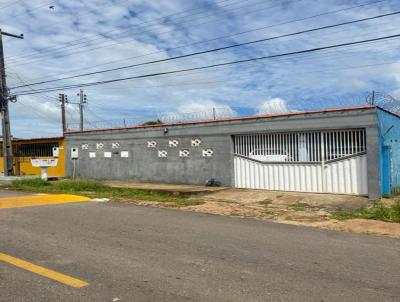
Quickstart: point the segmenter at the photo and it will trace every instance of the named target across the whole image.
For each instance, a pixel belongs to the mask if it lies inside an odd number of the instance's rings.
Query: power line
[[[349,52],[344,51],[340,52],[340,56],[336,55],[337,50],[325,51],[321,53],[325,56],[322,58],[318,58],[318,60],[325,59],[329,56],[335,55],[335,59],[336,59],[344,55],[353,53],[355,51],[347,51]],[[178,86],[181,84],[177,83],[179,84],[160,85],[142,86],[138,86],[134,87],[130,86],[127,88],[144,88],[163,87]],[[210,84],[220,82],[224,82],[227,80],[225,79],[221,81],[205,82],[200,82],[182,83],[182,85],[199,85]],[[283,58],[278,58],[272,63],[281,63],[290,62],[288,58],[281,57]],[[366,50],[368,47],[372,47],[377,48],[373,45],[367,46],[363,45],[359,45],[351,46],[352,49],[358,48],[362,48],[362,50]],[[302,62],[309,58],[314,60],[313,63],[315,66],[315,58],[311,57],[312,53],[302,55]],[[201,72],[199,71],[188,72],[183,74],[179,74],[175,76],[176,78],[194,74]],[[361,68],[365,67],[369,67],[381,65],[393,64],[398,62],[380,64],[370,65],[366,65],[358,66]],[[337,68],[331,70],[340,70],[353,69],[353,67],[349,68]],[[379,52],[381,56],[389,50],[384,50]],[[120,88],[104,88],[107,89],[122,89]],[[365,44],[371,44],[375,42],[370,42]],[[224,68],[219,68],[220,71]],[[317,70],[313,72],[320,72]],[[250,71],[245,73],[252,73]],[[386,45],[384,49],[387,49]],[[356,65],[354,68],[358,68]],[[163,78],[161,75],[159,78]],[[230,66],[224,67],[229,68]],[[323,72],[324,70],[320,70]]]
[[[119,44],[123,44],[131,42],[130,40],[126,41],[122,41],[114,42],[109,44],[98,46],[93,47],[88,49],[85,49],[64,54],[52,54],[57,55],[63,57],[68,56],[79,53],[96,50]],[[270,27],[273,27],[290,23],[309,19],[310,17],[303,18],[294,20],[275,25],[264,27],[263,29]],[[381,0],[363,4],[352,7],[353,8],[362,7],[387,1],[389,0]],[[37,62],[42,60],[40,59],[33,60],[24,62],[18,64],[19,60],[15,61],[14,59],[14,63],[18,63],[15,65],[22,65]],[[278,6],[279,5],[273,5],[273,6],[244,13],[240,15],[256,12]],[[196,24],[189,24],[192,25],[198,26],[202,24],[212,22],[213,20],[207,21],[202,23]],[[174,30],[168,30],[157,35],[160,35],[176,31]],[[340,9],[335,12],[338,12],[347,10],[351,8],[344,8],[346,9]],[[76,48],[75,49],[83,48],[89,45],[84,45]],[[321,16],[327,13],[323,13],[315,16],[315,17]],[[141,31],[140,34],[142,34],[149,31]],[[38,56],[42,56],[42,54],[37,54]],[[68,50],[74,50],[73,48]],[[304,0],[297,0],[302,1]],[[104,42],[99,42],[102,43]]]
[[[158,76],[163,75],[175,74],[189,71],[210,69],[216,67],[238,64],[267,59],[269,59],[281,57],[298,55],[308,53],[320,51],[322,50],[343,47],[377,41],[381,41],[400,37],[400,34],[394,34],[396,35],[385,36],[366,40],[362,40],[338,44],[326,46],[303,50],[272,55],[264,56],[253,58],[232,61],[221,63],[214,64],[171,71],[147,74],[135,76],[114,79],[108,80],[85,83],[73,85],[65,86],[54,87],[47,90],[39,89],[34,92],[24,91],[14,93],[17,95],[26,95],[52,91],[55,91],[80,87],[85,87],[99,85],[135,79],[145,78]]]
[[[43,53],[43,50],[40,54],[34,53],[29,53],[24,55],[20,55],[7,58],[10,60],[14,61],[14,63],[20,60],[25,57],[29,57],[42,56],[54,52],[56,53],[70,47],[75,47],[67,50],[79,49],[80,48],[85,47],[91,44],[91,42],[104,39],[104,37],[113,33],[120,31],[119,35],[130,31],[133,26],[136,32],[145,33],[151,30],[143,31],[146,27],[159,26],[163,24],[171,21],[169,17],[183,12],[177,12],[179,13],[174,13],[158,19],[165,19],[165,21],[158,23],[151,24],[152,21],[142,22],[141,24],[151,23],[150,24],[142,27],[135,25],[129,26],[128,29],[120,30],[122,29],[116,29],[98,34],[98,38],[86,39],[85,40],[81,39],[75,41],[82,41],[78,43],[72,43],[71,45],[63,46],[58,46],[48,49],[49,51]],[[228,4],[220,7],[225,7],[239,3],[250,1],[248,0],[239,0],[239,1]],[[205,12],[197,12],[199,13],[189,14],[180,18],[184,18],[200,14],[207,13]],[[232,0],[223,0],[225,1],[220,1],[220,3],[228,1]],[[187,21],[192,23],[193,19]],[[121,44],[119,43],[112,43],[112,45],[117,44]],[[235,9],[244,8],[240,7],[238,8],[233,8]],[[260,3],[264,3],[264,1],[260,1]],[[186,11],[190,11],[194,9],[190,9]],[[78,46],[83,43],[85,45]],[[104,42],[101,40],[100,44]],[[251,6],[250,4],[246,6]],[[210,15],[206,16],[209,17]]]
[[[101,41],[97,43],[90,43],[90,41],[85,45],[67,49],[63,49],[57,50],[54,52],[49,52],[44,54],[40,53],[35,55],[31,55],[32,59],[28,60],[20,59],[13,59],[15,60],[10,62],[15,66],[17,66],[29,64],[42,61],[44,56],[49,54],[57,57],[57,58],[70,56],[75,54],[82,53],[87,53],[92,51],[96,51],[100,49],[110,47],[110,46],[124,44],[132,42],[132,40],[130,39],[126,41],[119,41],[115,42],[115,40],[111,41]],[[190,22],[189,27],[198,26],[206,23],[218,21],[220,19],[215,19],[213,20],[208,20],[208,21],[196,24],[192,23],[192,20],[188,20],[187,22]],[[261,9],[243,13],[239,15],[243,15],[251,13],[258,12],[261,10],[269,9],[278,6],[278,4],[274,4],[276,5],[271,6]],[[171,30],[161,33],[160,35],[171,32],[176,31],[177,30]],[[139,32],[139,34],[143,34],[147,32],[151,32],[153,30],[143,31]],[[265,3],[262,0],[261,3]],[[104,37],[100,38],[104,40]],[[89,47],[88,49],[85,47]],[[297,0],[302,1],[304,0]],[[64,51],[67,50],[68,52]]]
[[[387,1],[389,0],[381,0],[354,6],[348,7],[341,9],[329,11],[314,15],[282,22],[281,23],[269,25],[228,35],[225,35],[210,39],[187,44],[171,48],[165,49],[169,51],[179,49],[185,47],[206,43],[226,38],[230,37],[229,38],[257,31],[289,24],[292,23],[303,21],[319,17],[330,14],[333,14],[353,9],[367,6]],[[139,56],[129,57],[125,59],[115,60],[107,63],[99,64],[89,67],[82,68],[73,70],[72,72],[83,70],[91,69],[95,67],[107,65],[122,61],[143,57],[164,52],[165,50],[160,51],[152,52],[145,54]],[[56,75],[61,75],[70,73],[71,71],[60,73]],[[46,77],[39,77],[38,79],[48,78]]]
[[[30,84],[26,81],[16,72],[14,72],[15,76],[14,78],[21,83],[23,83],[25,87],[27,87],[33,91],[36,89],[32,88]],[[45,98],[50,101],[55,101],[53,97],[52,96],[44,95]]]
[[[256,40],[248,42],[231,45],[223,47],[216,48],[209,50],[197,52],[192,53],[168,58],[135,64],[93,72],[72,76],[56,79],[32,83],[28,86],[33,86],[41,84],[56,82],[64,80],[77,78],[92,75],[105,73],[115,71],[146,65],[174,60],[189,57],[210,53],[219,51],[258,43],[282,38],[292,36],[333,28],[362,22],[400,14],[400,10],[392,13],[382,14],[377,16],[369,17],[351,21],[339,23],[331,25],[300,31],[293,33],[285,34],[277,36],[261,39]],[[28,85],[21,85],[10,88],[13,89],[20,88]]]
[[[192,81],[178,82],[173,84],[157,85],[135,86],[130,86],[125,88],[141,89],[150,88],[166,87],[187,86],[199,85],[204,86],[209,86],[218,83],[224,83],[228,81],[232,81],[243,80],[243,77],[238,78],[234,78],[230,77],[229,79],[206,81]],[[398,64],[400,61],[395,61],[393,62],[387,62],[375,64],[361,65],[345,67],[333,68],[320,70],[304,71],[302,70],[299,72],[296,71],[296,74],[304,74],[312,72],[312,73],[321,72],[328,72],[340,70],[360,69],[393,64]],[[197,72],[189,72],[184,74],[176,75],[176,77],[182,76],[186,76],[189,74],[193,74]],[[112,87],[114,88],[103,88],[106,89],[125,89],[120,87],[118,88]],[[245,75],[246,74],[252,74],[252,71],[246,71]],[[379,52],[380,56],[385,52]],[[302,56],[302,60],[304,59],[306,55]],[[366,46],[362,45],[364,48]],[[362,46],[357,46],[360,47]]]
[[[154,19],[154,20],[145,21],[135,25],[129,26],[129,28],[134,27],[136,28],[134,29],[141,29],[141,27],[138,28],[137,25],[140,25],[148,23],[155,22],[159,20],[169,19],[173,16],[183,14],[183,13],[195,10],[200,10],[204,8],[192,8],[186,10],[180,11]],[[79,42],[85,40],[85,43],[86,42],[90,41],[85,38],[81,38],[79,39],[71,40],[71,41],[63,43],[64,44],[60,46],[51,47],[50,50],[53,49],[58,49],[60,48],[72,46],[80,44],[81,43],[75,43],[74,45],[74,42]],[[115,29],[113,30],[104,32],[94,35],[94,37],[102,37],[102,38],[108,34],[113,33],[124,30],[122,29]],[[233,0],[222,0],[222,1],[215,3],[219,4],[227,2]],[[13,59],[17,57],[21,57],[18,55],[16,56],[11,57],[8,59]],[[242,0],[238,2],[247,1],[249,0],[247,0]],[[36,52],[32,52],[32,54],[36,54]],[[124,33],[126,30],[125,28]],[[24,54],[23,52],[22,55]]]

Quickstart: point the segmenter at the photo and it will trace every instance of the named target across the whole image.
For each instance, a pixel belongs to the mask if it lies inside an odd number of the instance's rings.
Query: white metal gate
[[[336,193],[365,195],[369,192],[367,187],[366,156],[366,142],[364,129],[354,129],[350,130],[344,130],[317,132],[301,132],[243,135],[235,136],[235,154],[234,159],[235,187],[273,190]]]

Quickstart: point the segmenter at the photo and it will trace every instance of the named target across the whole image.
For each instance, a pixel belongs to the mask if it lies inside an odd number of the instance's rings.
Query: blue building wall
[[[377,111],[377,115],[379,134],[379,138],[380,146],[379,150],[380,158],[380,163],[381,193],[384,194],[390,193],[394,191],[399,192],[400,190],[400,117],[394,114],[378,108]]]

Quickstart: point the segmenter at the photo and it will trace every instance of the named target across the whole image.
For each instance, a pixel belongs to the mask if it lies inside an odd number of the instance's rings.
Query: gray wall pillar
[[[371,199],[376,199],[381,197],[380,180],[380,164],[379,135],[377,127],[372,127],[370,128],[366,128],[367,157],[367,164],[368,186],[368,197]]]

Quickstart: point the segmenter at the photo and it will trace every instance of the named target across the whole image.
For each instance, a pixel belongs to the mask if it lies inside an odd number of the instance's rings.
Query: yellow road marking
[[[34,206],[47,205],[78,202],[84,202],[92,200],[87,197],[75,195],[63,194],[46,194],[44,195],[22,196],[13,196],[0,198],[0,209],[14,208]]]
[[[78,279],[56,272],[28,262],[8,255],[0,253],[0,261],[3,261],[7,263],[26,270],[39,275],[59,282],[72,287],[79,288],[84,287],[88,285],[88,283]]]

